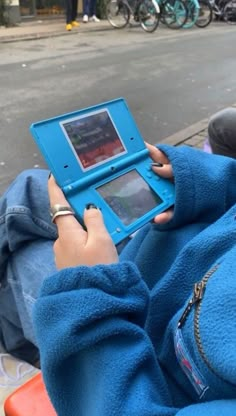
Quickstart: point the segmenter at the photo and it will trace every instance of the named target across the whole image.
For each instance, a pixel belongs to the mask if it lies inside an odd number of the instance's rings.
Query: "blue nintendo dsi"
[[[48,166],[76,214],[79,221],[83,224],[83,213],[86,206],[92,203],[102,210],[105,224],[115,244],[120,242],[170,206],[174,204],[175,198],[174,186],[171,182],[156,175],[151,168],[152,161],[139,131],[128,107],[124,99],[120,98],[115,100],[32,124],[30,130]]]

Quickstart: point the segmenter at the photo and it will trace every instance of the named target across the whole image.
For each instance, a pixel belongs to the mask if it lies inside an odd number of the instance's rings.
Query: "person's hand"
[[[163,166],[157,167],[159,166],[152,166],[153,171],[160,176],[164,178],[167,178],[173,181],[174,180],[172,167],[168,159],[165,154],[155,147],[155,146],[148,143],[145,143],[147,148],[148,148],[150,155],[150,156],[154,163],[158,163],[162,165]],[[174,212],[173,207],[155,216],[154,221],[157,224],[163,224],[169,221],[173,218],[173,214]]]
[[[58,238],[54,244],[55,261],[58,269],[83,265],[88,266],[93,266],[99,264],[110,264],[118,262],[118,255],[112,240],[105,227],[100,209],[92,208],[84,210],[84,222],[87,229],[86,232],[73,215],[58,216],[54,219],[58,229]],[[62,191],[57,185],[53,177],[51,176],[48,182],[48,187],[50,203],[50,206],[57,204],[65,206],[69,206]]]

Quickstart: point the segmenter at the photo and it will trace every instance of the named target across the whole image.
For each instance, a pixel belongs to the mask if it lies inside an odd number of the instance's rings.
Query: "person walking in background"
[[[71,31],[72,29],[72,27],[78,27],[79,25],[79,24],[76,20],[77,14],[78,0],[66,0],[66,29],[67,31]]]
[[[97,23],[101,21],[100,20],[96,15],[96,0],[83,0],[83,22],[86,23],[89,21],[92,21]]]

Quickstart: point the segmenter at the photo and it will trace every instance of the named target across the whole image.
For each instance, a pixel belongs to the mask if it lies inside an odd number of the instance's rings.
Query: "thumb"
[[[100,210],[94,205],[93,204],[89,204],[85,210],[84,213],[84,223],[86,227],[88,235],[88,239],[93,238],[103,237],[107,235],[108,236],[110,237],[104,223],[102,214]]]

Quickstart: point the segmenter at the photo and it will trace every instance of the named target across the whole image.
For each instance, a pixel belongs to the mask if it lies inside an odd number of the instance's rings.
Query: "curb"
[[[208,126],[209,118],[205,118],[198,122],[189,126],[188,127],[177,132],[170,136],[166,137],[163,141],[164,143],[176,146],[184,144],[195,147],[201,147],[204,141],[208,134]],[[231,107],[236,108],[236,103],[229,105],[228,107]],[[224,108],[217,110],[217,112],[227,108],[227,107],[224,107]]]
[[[39,34],[31,35],[33,34],[18,36],[20,35],[5,36],[7,37],[0,38],[0,43],[10,43],[24,41],[36,40],[40,39],[44,39],[52,37],[57,37],[61,36],[66,35],[68,36],[68,34],[67,34],[60,32],[56,33],[56,32],[47,33]],[[78,34],[74,32],[73,35]],[[69,35],[70,36],[73,33],[69,34]]]
[[[188,145],[195,146],[200,142],[206,137],[205,134],[208,124],[208,119],[204,119],[200,121],[184,129],[183,129],[176,133],[168,137],[163,140],[164,143],[169,144],[175,146],[187,143]]]
[[[8,43],[33,40],[44,39],[54,37],[65,36],[69,36],[87,33],[100,32],[111,30],[111,25],[106,25],[108,26],[98,27],[91,27],[81,29],[81,28],[76,29],[76,31],[66,32],[65,29],[56,31],[44,32],[40,33],[40,32],[25,34],[16,34],[12,35],[0,36],[0,43]],[[64,20],[62,24],[64,28],[64,24],[65,26]]]

